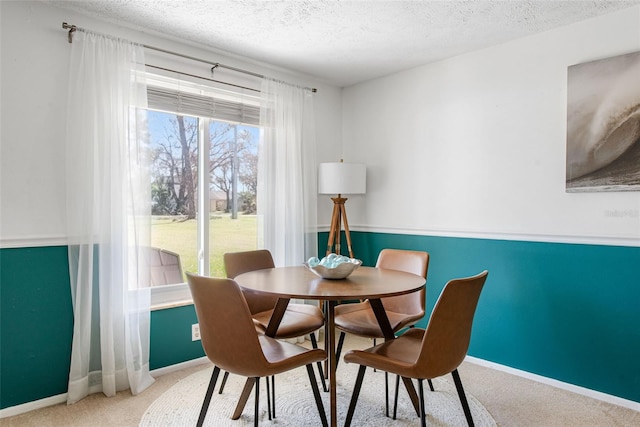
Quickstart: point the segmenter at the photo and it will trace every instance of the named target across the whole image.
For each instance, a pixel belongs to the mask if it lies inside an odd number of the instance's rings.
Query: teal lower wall
[[[476,312],[469,354],[475,357],[630,400],[640,402],[640,290],[640,247],[630,247],[551,243],[352,232],[351,236],[355,257],[362,259],[365,265],[374,265],[379,250],[386,248],[423,250],[431,253],[427,281],[427,308],[429,313],[446,282],[453,278],[469,276],[486,269],[490,272]],[[327,242],[327,233],[320,233],[319,242]],[[425,327],[427,318],[420,325]]]
[[[428,251],[431,257],[427,281],[427,307],[430,311],[447,280],[489,270],[489,276],[478,306],[469,354],[479,358],[634,401],[640,402],[640,370],[636,368],[640,355],[640,248],[422,236],[376,233],[351,232],[355,256],[362,259],[365,265],[373,265],[380,250],[386,247]],[[35,248],[0,249],[0,409],[66,393],[73,323],[66,246]],[[191,324],[198,322],[192,305],[151,312],[150,368],[156,369],[204,356],[200,341],[191,342]],[[327,233],[319,233],[319,242],[327,242]],[[325,252],[321,243],[319,253]]]
[[[73,320],[67,250],[66,246],[32,248],[0,249],[0,409],[66,393],[67,389],[73,327]],[[151,314],[150,369],[155,369],[202,357],[204,353],[200,341],[191,341],[191,325],[198,322],[193,305],[154,311]]]
[[[0,409],[60,394],[67,392],[73,324],[67,250],[66,246],[11,249],[0,249]]]
[[[151,316],[150,349],[150,369],[152,370],[203,357],[205,354],[200,341],[191,341],[192,325],[198,322],[194,306],[188,305],[181,307],[152,311]]]

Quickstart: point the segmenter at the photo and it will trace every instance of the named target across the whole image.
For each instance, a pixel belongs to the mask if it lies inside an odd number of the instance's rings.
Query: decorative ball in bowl
[[[362,261],[357,259],[335,254],[332,253],[320,260],[316,257],[310,258],[304,265],[315,274],[325,279],[343,279],[347,277],[361,265]]]

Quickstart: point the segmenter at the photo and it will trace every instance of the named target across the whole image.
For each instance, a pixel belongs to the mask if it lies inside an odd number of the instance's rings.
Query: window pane
[[[153,247],[176,253],[179,257],[183,275],[179,281],[172,275],[167,273],[167,267],[158,268],[164,273],[155,275],[154,285],[181,283],[185,281],[184,271],[197,271],[197,200],[198,118],[154,111],[149,111],[148,118],[152,155],[151,178],[152,216],[151,243]]]
[[[210,255],[210,275],[225,277],[222,258],[225,252],[253,250],[257,248],[256,202],[258,145],[260,132],[258,127],[215,121],[211,121],[209,129],[210,137],[209,167],[210,171],[209,193],[210,209],[209,247]]]

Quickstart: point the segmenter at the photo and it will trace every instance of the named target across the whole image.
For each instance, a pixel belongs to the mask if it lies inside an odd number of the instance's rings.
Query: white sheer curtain
[[[68,403],[73,403],[92,393],[101,391],[109,397],[126,388],[136,395],[154,382],[149,372],[150,294],[142,249],[148,245],[150,226],[150,188],[145,156],[146,113],[136,107],[146,108],[146,84],[144,78],[144,53],[142,47],[125,41],[85,32],[76,32],[71,50],[66,150],[69,258],[74,324],[68,394]]]
[[[316,149],[313,104],[313,96],[310,90],[270,79],[264,77],[261,89],[263,100],[260,117],[264,133],[259,155],[257,203],[259,223],[259,234],[264,240],[260,246],[270,250],[277,266],[300,265],[311,256],[317,256],[317,194]]]

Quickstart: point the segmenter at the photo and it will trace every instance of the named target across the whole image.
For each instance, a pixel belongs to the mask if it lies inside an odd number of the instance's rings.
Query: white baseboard
[[[44,408],[50,406],[56,405],[67,401],[67,393],[57,395],[38,400],[29,402],[22,404],[6,408],[0,410],[0,419],[4,418],[18,415],[32,411],[38,409]]]
[[[611,404],[623,407],[640,412],[640,402],[637,402],[563,382],[531,373],[470,356],[466,356],[465,361],[514,375],[592,398]],[[67,400],[67,393],[62,394],[2,409],[0,411],[0,419],[22,414],[30,411],[47,407],[66,402]],[[210,363],[207,357],[199,358],[157,369],[149,372],[154,378],[183,369],[208,363]]]
[[[504,372],[527,379],[551,386],[574,393],[599,400],[607,403],[623,407],[640,412],[640,402],[636,402],[586,388],[567,383],[546,377],[520,370],[510,367],[470,356],[466,356],[464,361]]]
[[[179,363],[150,371],[151,376],[155,378],[170,373],[174,372],[191,367],[200,365],[210,363],[209,359],[205,356],[203,357]]]
[[[67,402],[67,393],[49,397],[6,408],[0,410],[0,419],[18,415],[39,409]],[[150,371],[150,374],[155,378],[173,372],[194,366],[209,363],[208,357],[200,357],[202,358],[195,359],[169,366]]]

